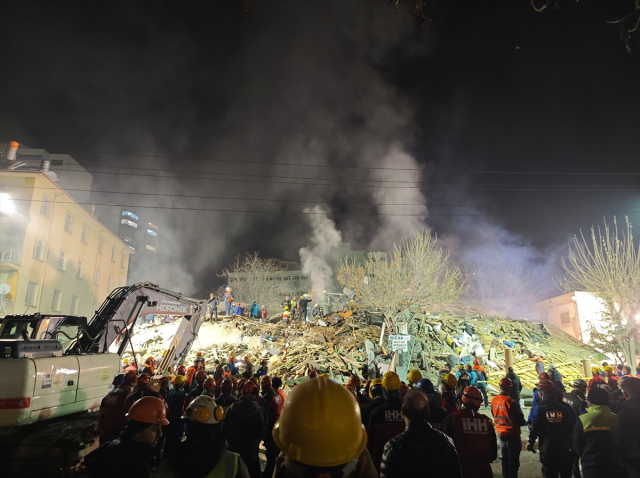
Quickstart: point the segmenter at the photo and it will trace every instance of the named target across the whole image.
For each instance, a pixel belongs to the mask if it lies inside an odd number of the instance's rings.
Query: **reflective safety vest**
[[[499,436],[521,436],[521,431],[520,426],[513,422],[512,418],[511,407],[515,402],[511,397],[503,395],[498,395],[492,399],[491,404],[495,427]]]
[[[234,478],[237,473],[239,465],[239,461],[240,455],[232,452],[226,451],[224,456],[207,476],[207,478]]]

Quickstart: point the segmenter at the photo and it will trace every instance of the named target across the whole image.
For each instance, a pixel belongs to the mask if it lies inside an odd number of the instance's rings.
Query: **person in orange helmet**
[[[207,379],[206,371],[198,371],[194,377],[193,385],[191,389],[187,394],[185,400],[184,408],[186,409],[193,400],[199,396],[204,392],[204,384]],[[215,383],[214,386],[215,389]]]
[[[487,381],[489,376],[485,368],[481,365],[480,361],[477,357],[473,363],[473,370],[476,375],[476,381],[475,386],[480,390],[483,395],[484,399],[484,405],[486,409],[488,406]]]
[[[145,396],[149,396],[162,399],[159,393],[149,388],[150,384],[150,378],[147,374],[143,374],[137,377],[136,391],[127,396],[124,406],[125,410],[128,411],[134,403]]]

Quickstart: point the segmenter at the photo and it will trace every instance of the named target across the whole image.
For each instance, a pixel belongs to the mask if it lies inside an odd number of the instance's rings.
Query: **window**
[[[111,255],[111,261],[114,262],[115,262],[116,252],[116,247],[114,246],[112,246]]]
[[[33,253],[33,257],[39,260],[43,260],[44,252],[44,240],[36,236],[35,241]]]
[[[70,314],[73,315],[77,314],[79,302],[79,300],[78,296],[72,296],[71,301]]]
[[[64,160],[57,160],[53,159],[55,160],[51,160],[51,166],[62,166],[64,164]]]
[[[32,282],[28,282],[27,291],[25,300],[25,304],[28,305],[35,305],[35,301],[37,290],[38,284]]]
[[[572,322],[571,318],[569,314],[570,313],[562,313],[560,314],[561,324],[571,324]]]
[[[60,311],[61,298],[61,294],[62,294],[60,290],[55,290],[54,288],[51,309],[53,311]]]
[[[124,250],[121,255],[121,267],[125,267],[126,260],[126,256],[124,252]]]
[[[112,277],[110,276],[109,275],[107,285],[107,289],[110,293],[111,290],[112,282]]]
[[[157,230],[158,228],[158,226],[150,222],[148,222],[148,226],[150,226],[152,228]]]
[[[147,232],[150,235],[157,237],[158,233],[150,229],[148,229]]]
[[[64,230],[70,233],[72,232],[72,228],[73,216],[70,212],[67,211],[65,217]]]
[[[40,212],[41,214],[42,215],[48,218],[50,217],[50,208],[52,200],[50,197],[45,194],[44,193],[42,200]]]
[[[65,271],[66,271],[66,252],[63,250],[61,250],[59,255],[58,264],[58,270]]]
[[[156,251],[155,247],[148,245],[146,245],[146,249],[150,251],[154,252]]]
[[[98,251],[101,255],[103,253],[103,249],[104,239],[101,235],[99,238],[99,244]]]
[[[88,226],[85,224],[83,224],[82,229],[81,237],[81,241],[84,243],[87,243],[88,235]]]
[[[125,243],[133,243],[134,241],[134,239],[130,237],[126,236],[125,237],[124,239]]]
[[[129,211],[122,211],[122,216],[130,217],[131,218],[135,220],[139,220],[139,217],[131,212]]]
[[[99,269],[96,269],[95,274],[94,283],[95,285],[99,285],[100,271]]]
[[[77,277],[79,278],[83,278],[83,260],[79,259],[77,265]]]
[[[121,222],[121,224],[127,225],[134,228],[137,228],[137,224],[131,221],[126,219],[122,219]]]

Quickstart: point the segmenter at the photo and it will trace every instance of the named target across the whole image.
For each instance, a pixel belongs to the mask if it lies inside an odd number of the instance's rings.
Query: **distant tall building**
[[[145,282],[158,282],[157,252],[159,227],[151,221],[152,217],[143,210],[139,211],[134,208],[124,208],[121,211],[119,224],[117,235],[135,254],[132,258],[127,279],[128,283]]]

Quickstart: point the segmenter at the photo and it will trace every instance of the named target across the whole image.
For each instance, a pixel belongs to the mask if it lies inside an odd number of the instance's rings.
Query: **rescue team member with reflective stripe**
[[[367,445],[376,468],[379,474],[384,448],[387,442],[404,431],[405,425],[402,415],[401,409],[402,405],[402,399],[400,398],[402,385],[399,376],[394,372],[387,372],[383,377],[382,383],[385,400],[384,404],[371,412],[367,429],[368,441]]]
[[[520,427],[526,424],[523,413],[518,402],[514,401],[508,394],[513,386],[513,382],[508,378],[503,378],[499,384],[501,393],[492,399],[491,405],[496,431],[500,440],[502,451],[502,473],[504,478],[517,478],[519,467],[519,459],[522,446],[520,437],[521,433]]]
[[[474,387],[466,387],[463,392],[462,398],[463,409],[456,411],[445,419],[442,426],[442,432],[452,438],[458,453],[463,477],[484,478],[493,478],[491,462],[497,460],[497,443],[496,434],[491,419],[477,411],[484,400],[480,390]]]
[[[581,458],[582,478],[598,478],[608,476],[624,476],[623,469],[616,457],[616,450],[612,432],[616,419],[616,415],[612,413],[607,405],[609,397],[608,392],[595,386],[589,393],[587,399],[589,403],[586,414],[580,415],[575,425],[573,436],[573,448]]]

